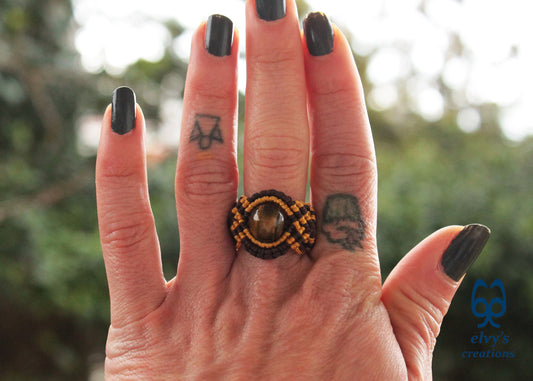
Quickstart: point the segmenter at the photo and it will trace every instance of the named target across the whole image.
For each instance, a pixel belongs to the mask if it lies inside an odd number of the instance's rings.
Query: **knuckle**
[[[365,272],[354,272],[353,261],[347,260],[344,252],[333,253],[326,258],[321,258],[321,263],[318,263],[308,277],[304,286],[304,290],[307,295],[305,299],[310,301],[310,303],[317,303],[334,316],[356,316],[362,320],[373,312],[380,299],[380,293],[372,290],[380,290],[380,282],[382,281],[375,276],[367,276],[363,279],[361,273],[371,274],[371,271]],[[370,286],[364,288],[360,287],[362,283]]]
[[[293,144],[290,143],[291,138],[284,137],[269,139],[269,141],[258,139],[250,140],[251,149],[248,150],[248,158],[249,162],[253,168],[261,171],[265,170],[270,171],[275,171],[280,175],[289,174],[293,176],[296,173],[307,163],[307,151],[299,146],[303,146],[299,140]]]
[[[338,101],[346,102],[346,100],[352,100],[357,93],[358,89],[350,82],[341,82],[329,80],[323,80],[325,81],[320,81],[319,85],[312,86],[312,90],[315,95],[321,97],[334,98],[340,100]]]
[[[449,302],[445,298],[434,295],[424,295],[412,287],[402,287],[399,291],[401,295],[399,299],[406,301],[402,304],[412,306],[404,313],[416,317],[407,320],[414,326],[414,332],[417,332],[420,337],[421,341],[427,345],[429,350],[433,350],[438,335],[440,331],[440,327],[445,314],[449,306]]]
[[[254,58],[253,66],[252,64],[250,69],[260,72],[265,71],[270,72],[283,73],[287,67],[292,66],[297,63],[298,59],[298,55],[294,55],[294,51],[285,49],[280,49],[271,51],[261,54],[257,54]]]
[[[322,95],[312,94],[315,99],[311,102],[319,106],[319,112],[314,112],[313,117],[316,124],[334,131],[343,131],[342,136],[338,133],[333,133],[331,137],[335,143],[342,146],[351,141],[361,141],[361,131],[366,129],[370,130],[370,124],[366,107],[362,99],[355,94],[349,89],[345,88],[336,90],[332,89]]]
[[[323,103],[329,105],[343,105],[343,108],[352,107],[356,105],[362,105],[362,88],[359,81],[354,77],[347,77],[344,75],[334,75],[327,77],[323,77],[317,78],[309,84],[309,91],[311,96],[315,98],[317,102]],[[365,107],[359,107],[361,111],[367,112]]]
[[[140,246],[153,231],[154,222],[151,212],[138,212],[127,215],[113,213],[109,211],[110,216],[102,215],[102,220],[106,222],[101,229],[101,241],[103,246],[107,249],[113,251],[119,250],[124,251],[132,250]]]
[[[130,184],[136,184],[141,182],[144,169],[131,165],[127,165],[119,166],[114,163],[111,165],[106,165],[106,169],[99,172],[96,177],[96,183],[97,187],[108,188],[119,187],[121,188]]]
[[[322,154],[315,157],[316,169],[318,170],[318,174],[326,178],[321,179],[321,181],[338,181],[340,179],[350,179],[351,182],[355,178],[367,176],[367,177],[376,176],[377,170],[376,164],[374,158],[360,155],[351,152],[349,153],[334,153]]]
[[[217,104],[222,109],[228,109],[235,101],[237,93],[235,88],[221,84],[216,81],[199,81],[195,82],[190,85],[190,92],[188,92],[188,96],[193,104],[204,105],[208,104],[212,106]]]
[[[178,189],[178,196],[185,195],[198,201],[203,201],[208,202],[212,198],[220,199],[221,195],[233,194],[236,190],[237,184],[237,171],[236,164],[230,164],[220,160],[212,159],[205,162],[192,162],[185,165],[178,172],[176,189]]]

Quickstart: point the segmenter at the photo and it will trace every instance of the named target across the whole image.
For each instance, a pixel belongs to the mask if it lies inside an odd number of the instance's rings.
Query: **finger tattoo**
[[[355,251],[357,247],[363,248],[362,243],[365,237],[365,229],[366,225],[362,217],[358,199],[352,195],[346,194],[333,194],[328,196],[322,213],[321,231],[325,234],[328,241],[332,243],[341,245],[342,248],[351,251]]]
[[[189,142],[198,142],[198,145],[201,150],[207,150],[212,147],[213,142],[223,143],[222,135],[219,124],[220,120],[220,117],[211,115],[203,114],[196,114],[194,124],[190,137]]]

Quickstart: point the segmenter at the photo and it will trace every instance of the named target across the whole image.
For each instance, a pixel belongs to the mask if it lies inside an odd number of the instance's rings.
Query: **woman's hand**
[[[311,202],[317,212],[318,232],[315,248],[306,256],[290,251],[275,260],[261,260],[240,249],[237,254],[226,221],[237,196],[237,79],[238,35],[227,18],[213,16],[194,33],[186,84],[176,180],[176,197],[180,239],[180,256],[176,278],[167,283],[163,277],[157,236],[149,202],[146,174],[143,115],[130,89],[117,89],[112,104],[105,113],[97,163],[97,197],[101,238],[111,298],[111,322],[106,351],[106,374],[109,379],[243,379],[394,380],[431,378],[431,357],[440,325],[464,272],[477,256],[488,238],[488,229],[480,225],[454,226],[437,231],[412,250],[397,266],[382,285],[376,243],[377,175],[374,148],[360,81],[350,47],[340,31],[331,25],[323,14],[308,15],[301,35],[294,1],[272,1],[248,0],[246,4],[247,26],[247,77],[244,152],[244,194],[249,196],[261,190],[277,189],[297,200],[305,200],[310,159]]]

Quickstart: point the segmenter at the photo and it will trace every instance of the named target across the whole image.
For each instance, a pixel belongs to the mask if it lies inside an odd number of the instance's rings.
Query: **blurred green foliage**
[[[98,238],[94,188],[94,155],[81,155],[77,147],[79,119],[86,115],[103,113],[114,87],[124,83],[134,88],[148,119],[157,120],[160,111],[158,105],[165,95],[159,86],[170,78],[183,83],[187,67],[169,47],[164,57],[157,63],[141,61],[133,65],[118,79],[105,73],[88,74],[81,68],[78,55],[71,42],[75,28],[70,1],[66,0],[5,0],[0,3],[0,284],[0,380],[86,380],[93,368],[103,361],[109,317],[105,272]],[[449,109],[441,122],[429,123],[412,114],[399,118],[386,112],[369,110],[376,142],[380,178],[378,238],[384,278],[403,255],[426,235],[444,225],[480,222],[492,227],[493,235],[484,253],[468,274],[453,303],[438,342],[434,362],[435,380],[527,379],[533,372],[533,364],[528,359],[531,349],[531,322],[533,315],[533,279],[527,275],[533,268],[533,203],[530,196],[533,185],[533,139],[512,144],[502,136],[497,123],[497,107],[485,104],[481,109],[483,124],[477,133],[463,133],[455,123],[455,110]],[[516,357],[511,360],[464,360],[460,353],[471,348],[470,337],[478,332],[470,307],[470,294],[476,278],[503,280],[507,293],[509,310],[500,321]],[[161,243],[166,277],[174,277],[179,248],[173,191],[175,152],[150,165],[149,174],[151,198]],[[366,90],[373,85],[365,81],[366,57],[357,57]],[[184,30],[177,24],[167,24],[174,39]],[[181,94],[182,88],[170,90]]]

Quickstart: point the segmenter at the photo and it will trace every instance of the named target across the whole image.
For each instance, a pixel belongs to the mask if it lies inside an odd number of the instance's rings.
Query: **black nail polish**
[[[135,128],[136,118],[136,97],[134,91],[128,87],[120,87],[114,90],[112,100],[112,107],[111,128],[116,133],[122,135],[127,133]]]
[[[455,281],[459,281],[469,268],[475,261],[481,252],[490,237],[490,231],[486,226],[478,224],[472,224],[465,227],[452,241],[444,253],[442,257],[441,263],[446,274]]]
[[[274,21],[285,17],[286,13],[286,0],[256,0],[256,11],[259,18],[266,21]]]
[[[329,20],[325,14],[320,12],[314,12],[307,15],[303,23],[304,34],[306,39],[307,47],[310,54],[314,56],[320,56],[329,54],[333,51],[334,43],[334,34],[333,29]]]
[[[231,54],[233,38],[233,22],[228,18],[218,14],[216,15],[211,15],[208,19],[206,28],[205,43],[205,47],[210,54],[220,57],[226,56]]]

